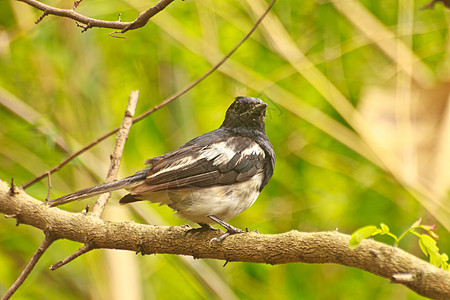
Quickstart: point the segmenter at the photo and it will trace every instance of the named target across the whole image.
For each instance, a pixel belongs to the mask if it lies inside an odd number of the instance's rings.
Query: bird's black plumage
[[[228,109],[223,123],[219,128],[199,136],[177,149],[164,155],[146,160],[147,168],[129,177],[113,182],[82,190],[48,202],[49,206],[55,206],[102,193],[123,188],[130,189],[130,193],[120,200],[121,204],[144,200],[166,204],[173,208],[182,217],[203,225],[218,220],[226,220],[235,216],[252,205],[259,193],[268,182],[274,172],[275,155],[271,145],[265,133],[265,125],[264,121],[266,105],[261,99],[246,97],[237,97]]]

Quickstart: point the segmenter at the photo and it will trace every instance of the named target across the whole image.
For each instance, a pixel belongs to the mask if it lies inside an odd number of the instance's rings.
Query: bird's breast
[[[259,194],[259,189],[264,175],[261,173],[256,175],[251,179],[246,181],[230,185],[216,186],[200,189],[192,188],[194,189],[168,190],[149,194],[147,200],[154,202],[160,202],[167,205],[176,211],[178,216],[184,219],[199,223],[213,223],[208,216],[213,215],[225,221],[230,219],[238,215],[250,207],[255,201]]]

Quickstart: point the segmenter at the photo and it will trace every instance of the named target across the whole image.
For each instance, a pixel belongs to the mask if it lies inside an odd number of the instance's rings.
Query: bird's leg
[[[241,233],[245,233],[247,231],[244,231],[231,225],[224,221],[220,219],[213,215],[209,215],[208,217],[214,221],[216,222],[227,230],[227,232],[226,232],[220,236],[212,239],[211,238],[210,243],[214,241],[222,241],[230,235],[235,234]]]

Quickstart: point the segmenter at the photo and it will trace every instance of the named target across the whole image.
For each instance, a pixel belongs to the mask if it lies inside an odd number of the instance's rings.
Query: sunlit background
[[[124,177],[142,169],[144,160],[173,150],[199,134],[215,129],[221,124],[227,107],[239,95],[258,97],[268,103],[266,130],[277,155],[275,174],[252,207],[229,222],[240,228],[258,229],[260,233],[279,233],[291,230],[316,231],[338,230],[350,234],[360,227],[385,223],[398,235],[421,216],[425,224],[436,224],[440,250],[450,254],[450,107],[449,102],[450,80],[450,10],[438,3],[434,10],[420,10],[429,0],[365,1],[279,1],[255,33],[218,71],[179,99],[132,127],[120,169],[120,176]],[[137,115],[149,109],[202,75],[223,57],[250,29],[269,3],[263,0],[231,1],[195,0],[174,2],[142,28],[125,34],[126,39],[111,38],[107,29],[91,29],[83,33],[72,20],[49,16],[36,25],[41,12],[18,1],[0,1],[0,179],[23,184],[61,162],[66,156],[120,125],[130,91],[137,88],[140,92]],[[230,263],[223,267],[223,262],[165,255],[140,256],[130,252],[95,250],[56,271],[47,268],[82,246],[70,241],[58,241],[48,251],[14,297],[21,299],[423,299],[412,291],[364,271],[338,265],[318,265],[294,264],[275,266],[245,263]],[[13,219],[0,220],[0,295],[12,284],[43,239],[43,232],[25,225],[16,227]],[[52,176],[53,198],[102,182],[106,174],[114,141],[113,136],[81,156]],[[170,208],[144,203],[120,207],[117,201],[124,192],[114,192],[103,218],[162,225],[183,225],[185,221],[174,216]],[[100,19],[129,21],[158,1],[111,0],[82,2],[77,12]],[[411,236],[400,242],[400,247],[426,260],[419,248],[416,237]],[[32,196],[44,200],[47,194],[47,180],[43,180],[26,190]],[[96,200],[90,199],[62,207],[71,211],[80,211]],[[72,8],[71,0],[46,3],[61,8]],[[393,243],[390,238],[376,238],[382,242]]]

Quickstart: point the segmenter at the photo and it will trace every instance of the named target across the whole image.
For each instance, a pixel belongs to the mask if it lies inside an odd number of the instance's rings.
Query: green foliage
[[[447,166],[450,159],[432,162],[434,158],[447,157],[437,149],[448,149],[449,133],[437,127],[449,118],[433,113],[449,111],[429,94],[422,110],[430,114],[413,118],[422,122],[395,136],[388,135],[409,125],[393,121],[404,113],[411,113],[400,90],[410,83],[414,86],[424,78],[423,86],[438,85],[449,77],[449,11],[438,3],[434,10],[419,10],[428,1],[316,1],[278,0],[271,14],[240,49],[216,72],[188,93],[132,127],[118,176],[123,177],[142,169],[144,160],[173,150],[195,136],[218,127],[227,108],[236,95],[258,96],[268,103],[266,130],[277,156],[274,176],[250,209],[229,222],[235,226],[265,233],[280,233],[295,229],[303,231],[323,231],[338,228],[343,232],[352,232],[361,226],[390,220],[389,231],[398,232],[418,215],[426,216],[425,223],[436,224],[441,252],[450,253],[450,228],[442,225],[450,220],[448,195],[442,199],[430,199],[423,190],[430,182],[439,187],[448,181]],[[38,25],[34,23],[43,13],[19,1],[0,1],[0,178],[8,181],[12,177],[20,185],[55,166],[67,156],[120,124],[130,90],[137,89],[141,92],[136,114],[144,112],[202,75],[246,34],[269,1],[258,0],[196,1],[175,1],[138,30],[128,32],[125,39],[110,38],[108,29],[90,29],[82,34],[74,21],[48,15]],[[284,266],[230,263],[223,269],[223,262],[160,255],[143,257],[116,251],[93,251],[55,272],[48,271],[48,266],[72,253],[81,245],[67,241],[58,241],[47,252],[17,294],[17,299],[42,299],[50,297],[57,299],[111,299],[121,291],[129,292],[121,299],[131,299],[134,291],[146,299],[371,299],[423,299],[403,286],[387,284],[385,279],[363,271],[341,266],[292,264]],[[15,227],[15,220],[0,218],[0,281],[0,295],[11,285],[42,240],[42,231],[24,226]],[[70,163],[52,176],[52,198],[100,183],[104,178],[113,144],[113,136]],[[134,220],[141,223],[173,226],[185,224],[168,208],[146,203],[121,207],[116,204],[122,192],[114,192],[105,218],[112,220]],[[76,11],[97,19],[116,20],[120,12],[123,21],[130,21],[157,1],[105,0],[81,2]],[[395,104],[395,114],[372,119],[366,128],[358,123],[369,90],[375,88],[386,91],[365,112],[374,113],[383,100]],[[47,196],[47,181],[43,180],[26,190],[39,200]],[[62,207],[71,211],[81,211],[96,199],[88,199]],[[402,239],[402,248],[420,255],[416,240]],[[357,5],[374,18],[376,23],[364,24],[368,17],[354,12]],[[414,56],[411,62],[397,52],[402,44]],[[49,5],[70,8],[71,2],[45,1]],[[376,129],[389,124],[394,126],[370,135],[362,129]],[[382,143],[368,146],[372,136],[381,137]],[[413,91],[412,108],[420,102]],[[356,7],[339,7],[354,2]],[[427,119],[432,127],[422,127]]]
[[[390,232],[389,228],[385,223],[380,223],[380,228],[372,225],[363,227],[355,231],[351,236],[349,243],[349,248],[353,249],[357,248],[361,241],[370,237],[381,235],[388,235],[394,239],[394,245],[398,246],[399,242],[408,234],[412,234],[418,237],[418,241],[420,248],[425,255],[430,257],[430,263],[445,270],[449,270],[448,256],[445,252],[440,255],[436,240],[440,237],[434,232],[436,226],[421,225],[421,218],[417,221],[398,237],[394,234]],[[418,234],[417,229],[425,230],[427,234]]]

